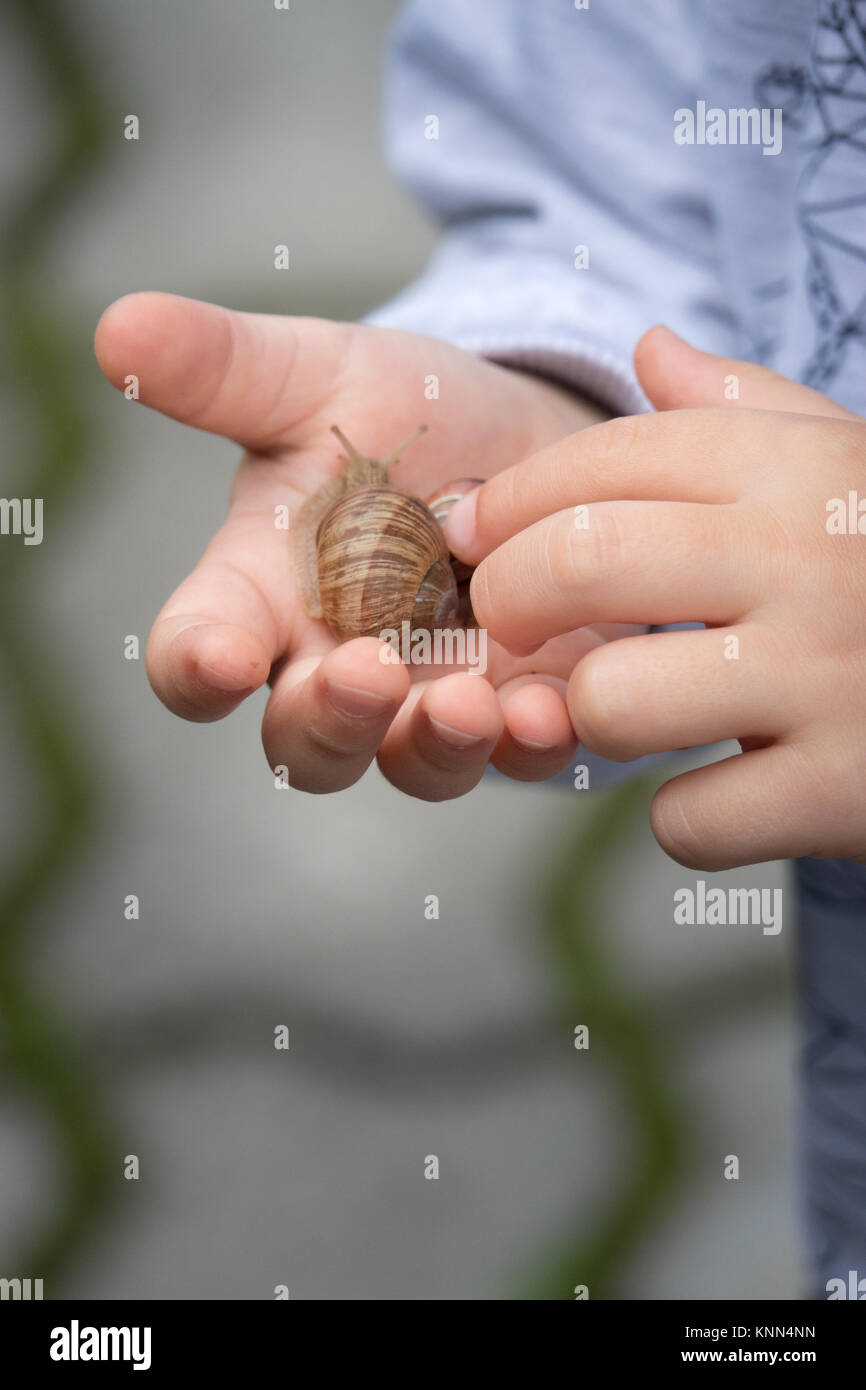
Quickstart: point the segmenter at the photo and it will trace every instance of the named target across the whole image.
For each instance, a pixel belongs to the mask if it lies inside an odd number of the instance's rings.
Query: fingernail
[[[334,708],[341,714],[356,718],[372,718],[382,714],[393,702],[389,697],[338,683],[327,682],[327,698]]]
[[[459,730],[430,716],[429,721],[434,733],[439,740],[451,748],[468,748],[482,742],[482,737]]]
[[[512,734],[513,741],[521,748],[532,753],[542,753],[551,751],[554,746],[547,742],[541,742],[523,738],[519,738]]]
[[[478,490],[476,489],[457,502],[445,520],[444,533],[451,550],[458,556],[469,551],[475,539]]]

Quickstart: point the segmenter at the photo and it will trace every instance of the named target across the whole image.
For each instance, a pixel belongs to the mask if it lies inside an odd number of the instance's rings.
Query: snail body
[[[413,631],[432,631],[461,625],[461,599],[448,547],[437,516],[423,500],[390,482],[389,469],[404,447],[425,430],[424,426],[381,462],[363,457],[335,425],[333,431],[346,449],[345,468],[340,477],[320,488],[301,509],[292,527],[296,578],[305,607],[311,616],[323,619],[340,642],[362,635],[378,636],[385,630],[398,630],[408,620]],[[442,519],[453,502],[449,493],[447,503],[438,506]],[[437,500],[449,491],[440,489]]]

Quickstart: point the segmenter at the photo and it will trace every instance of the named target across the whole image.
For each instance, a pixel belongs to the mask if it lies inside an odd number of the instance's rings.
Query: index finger
[[[476,564],[511,536],[550,515],[576,505],[602,501],[682,501],[720,503],[737,501],[755,468],[756,442],[764,443],[768,423],[778,433],[780,416],[776,412],[743,410],[735,413],[700,408],[617,418],[580,431],[554,443],[527,460],[497,474],[453,508],[444,529],[452,551],[468,564]],[[798,429],[808,417],[798,417]]]

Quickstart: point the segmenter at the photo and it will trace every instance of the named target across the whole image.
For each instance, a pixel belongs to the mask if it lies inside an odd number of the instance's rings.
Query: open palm
[[[530,657],[518,657],[490,643],[486,677],[446,667],[413,668],[380,661],[380,642],[364,637],[339,645],[322,622],[309,618],[296,591],[285,530],[274,524],[280,507],[291,513],[341,468],[331,426],[337,422],[367,456],[380,457],[423,421],[430,429],[394,468],[394,480],[422,496],[458,476],[487,477],[602,415],[554,386],[487,362],[430,337],[323,320],[242,314],[164,294],[138,294],[119,300],[104,313],[96,333],[96,354],[107,377],[118,387],[135,374],[142,402],[181,422],[228,437],[246,449],[232,487],[229,515],[193,571],[172,596],[154,623],[147,651],[148,675],[158,695],[173,712],[198,722],[220,718],[268,680],[272,687],[261,730],[269,763],[288,768],[290,785],[313,792],[335,791],[356,782],[375,756],[388,780],[408,793],[436,801],[461,794],[474,786],[489,761],[517,779],[543,779],[563,768],[575,741],[562,694],[577,659],[612,633],[586,629],[552,641]],[[425,382],[438,379],[438,399],[426,399]]]

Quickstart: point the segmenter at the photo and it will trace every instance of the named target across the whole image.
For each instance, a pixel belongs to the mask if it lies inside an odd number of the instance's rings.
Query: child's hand
[[[697,352],[665,329],[655,329],[639,343],[635,363],[646,393],[662,413],[615,420],[550,446],[535,458],[500,474],[453,510],[446,530],[454,552],[473,563],[488,555],[472,580],[472,607],[493,638],[517,654],[579,625],[606,622],[664,624],[701,620],[708,630],[635,636],[597,648],[579,662],[568,686],[568,706],[576,732],[589,749],[616,760],[732,738],[739,739],[744,753],[676,777],[657,792],[651,827],[663,848],[681,863],[708,870],[783,857],[814,855],[864,859],[866,849],[866,534],[830,534],[827,517],[830,500],[866,496],[866,423],[830,400],[763,369]]]
[[[577,659],[606,635],[594,632],[575,633],[551,645],[535,660],[516,659],[491,643],[486,678],[444,668],[413,668],[413,685],[406,667],[380,662],[381,643],[366,637],[338,646],[323,623],[307,616],[295,593],[286,531],[274,525],[278,505],[296,509],[323,481],[339,473],[338,448],[329,427],[339,423],[367,456],[380,456],[423,421],[431,428],[395,469],[395,478],[423,496],[451,477],[489,475],[604,414],[557,387],[489,363],[428,337],[317,320],[241,314],[166,295],[144,294],[121,299],[104,314],[95,336],[98,359],[108,378],[121,389],[129,374],[138,377],[141,401],[180,421],[236,440],[248,449],[235,480],[228,519],[198,565],[159,614],[148,645],[148,672],[156,693],[173,712],[198,721],[220,718],[269,678],[273,688],[264,716],[263,740],[270,764],[287,766],[291,785],[314,792],[338,790],[356,781],[376,755],[387,778],[407,792],[433,800],[459,795],[475,785],[489,760],[514,778],[549,777],[567,763],[575,744],[564,700],[566,681]],[[426,400],[425,385],[431,374],[439,377],[439,400]]]

